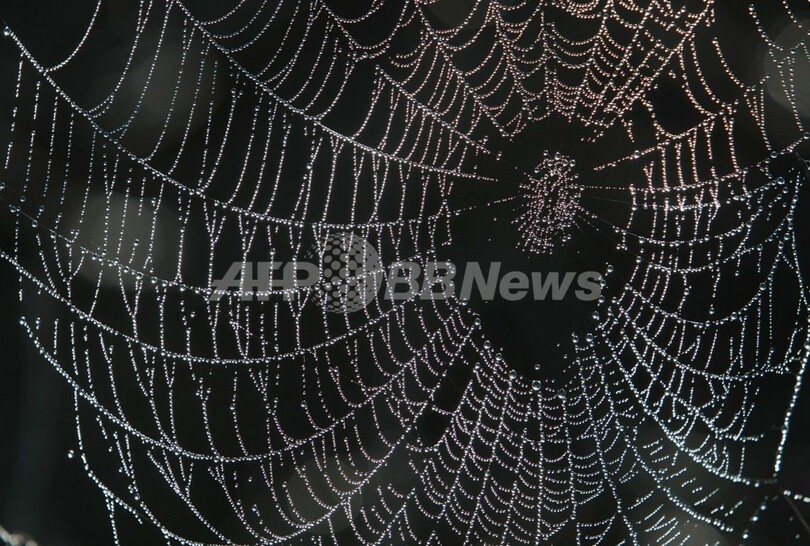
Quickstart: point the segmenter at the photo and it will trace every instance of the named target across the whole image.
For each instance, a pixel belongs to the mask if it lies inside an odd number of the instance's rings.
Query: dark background
[[[13,532],[22,532],[34,538],[41,546],[102,545],[111,543],[110,528],[103,499],[78,462],[70,457],[76,434],[72,394],[63,381],[35,351],[17,324],[19,313],[15,295],[16,273],[3,261],[0,265],[0,296],[4,311],[0,313],[0,326],[4,334],[0,343],[0,483],[0,525]],[[70,50],[85,27],[93,6],[93,2],[23,2],[19,0],[2,0],[0,16],[21,35],[33,35],[56,50]],[[511,321],[503,322],[505,311],[495,310],[485,313],[486,327],[502,340],[517,354],[542,350],[535,345],[520,345],[532,336],[515,329],[519,324],[536,325],[545,319],[547,329],[569,332],[590,312],[590,308],[554,314],[552,318],[538,317],[530,307],[517,309],[513,305],[508,311]],[[810,544],[810,530],[803,527],[802,518],[810,518],[806,505],[793,506],[775,488],[771,494],[775,499],[753,529],[749,544]],[[780,486],[810,496],[810,392],[804,387],[795,411]],[[604,264],[607,240],[579,240],[575,252],[539,266],[558,270],[563,263],[572,270],[581,270],[592,264]],[[556,137],[529,131],[511,152],[516,163],[522,154],[534,154],[538,142]],[[805,184],[797,229],[803,249],[810,249],[810,228]],[[451,251],[459,256],[475,253],[502,259],[497,241],[492,245],[457,246]],[[657,112],[665,118],[680,119],[678,105],[674,102],[669,109]],[[470,241],[480,240],[473,225],[465,227]],[[14,77],[4,64],[0,77]],[[8,226],[2,225],[3,239],[8,238]],[[562,144],[575,151],[576,141]],[[516,263],[505,269],[518,269],[526,264]],[[549,344],[544,350],[554,351],[554,344]],[[730,537],[724,544],[736,543]]]

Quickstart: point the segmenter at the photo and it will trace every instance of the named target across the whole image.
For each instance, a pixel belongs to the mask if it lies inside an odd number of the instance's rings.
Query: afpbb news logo
[[[423,265],[414,261],[399,261],[384,267],[376,249],[362,237],[349,233],[337,233],[328,236],[301,261],[287,262],[234,262],[223,277],[213,282],[210,299],[217,302],[227,294],[236,295],[243,301],[268,301],[271,296],[280,294],[287,301],[310,295],[329,312],[347,314],[363,310],[380,295],[380,290],[385,287],[382,297],[388,301],[460,299],[467,302],[475,293],[484,301],[496,300],[519,301],[529,298],[539,301],[561,301],[572,293],[579,301],[595,301],[600,297],[604,282],[600,272],[538,272],[504,271],[501,262],[467,262],[460,268],[452,262],[427,262]]]

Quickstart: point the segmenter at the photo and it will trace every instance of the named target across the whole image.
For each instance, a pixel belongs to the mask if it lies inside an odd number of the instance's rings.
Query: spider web
[[[780,485],[780,467],[808,358],[808,293],[799,264],[796,212],[808,169],[800,154],[807,149],[808,6],[800,2],[573,2],[242,0],[230,7],[159,0],[97,4],[76,47],[49,53],[12,24],[6,32],[1,93],[10,121],[0,140],[5,218],[14,226],[1,254],[19,273],[20,328],[76,394],[77,458],[107,500],[116,544],[127,542],[131,524],[149,529],[168,544],[569,544],[689,544],[744,539],[775,493],[805,504],[809,499]],[[486,223],[500,214],[521,232],[505,242],[517,253],[563,252],[607,240],[609,261],[601,264],[606,293],[586,331],[559,333],[567,357],[561,372],[515,373],[518,363],[482,325],[481,309],[455,299],[395,302],[379,299],[359,314],[328,315],[302,287],[296,299],[274,292],[247,305],[236,292],[210,303],[210,286],[233,262],[302,260],[315,240],[349,230],[369,240],[385,263],[439,260],[468,237],[465,222]],[[560,219],[541,205],[559,198],[561,186],[570,192]],[[104,56],[113,35],[125,41],[114,56]],[[553,161],[565,161],[565,173],[549,175]],[[760,72],[747,54],[764,50]],[[517,148],[528,137],[535,154]]]

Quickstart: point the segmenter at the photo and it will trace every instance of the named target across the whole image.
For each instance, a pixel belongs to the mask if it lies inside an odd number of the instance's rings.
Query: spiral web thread
[[[86,53],[109,21],[101,2],[77,47],[52,66],[42,65],[10,27],[3,55],[15,57],[16,73],[4,78],[0,92],[13,106],[0,142],[3,215],[15,226],[2,257],[18,271],[21,329],[74,391],[79,459],[108,502],[116,545],[127,541],[122,527],[134,522],[157,531],[167,544],[536,544],[541,543],[678,544],[745,535],[772,498],[773,486],[797,503],[809,500],[778,485],[781,460],[808,358],[807,290],[798,264],[795,213],[807,173],[800,155],[808,134],[796,76],[809,61],[806,40],[786,46],[770,35],[755,3],[744,18],[767,52],[771,76],[743,74],[717,35],[721,10],[714,2],[473,2],[468,16],[449,22],[436,17],[441,4],[416,1],[242,0],[215,17],[202,18],[192,2],[121,2],[116,16],[130,23],[129,54],[100,98],[76,81],[98,69]],[[587,143],[624,135],[628,153],[597,165],[572,213],[573,239],[603,234],[615,241],[616,265],[605,265],[606,297],[591,333],[572,340],[565,384],[530,381],[514,373],[481,328],[474,309],[457,301],[375,301],[363,312],[331,317],[303,290],[288,302],[278,293],[247,306],[236,293],[209,303],[210,283],[234,261],[298,259],[326,234],[349,230],[369,240],[385,262],[430,259],[455,239],[454,218],[504,209],[527,215],[520,192],[543,182],[506,161],[494,146],[554,117],[565,119]],[[685,130],[671,130],[658,117],[658,86],[676,90],[695,118]],[[769,3],[768,16],[784,18],[806,35],[806,2]],[[628,205],[619,222],[594,204],[607,196]],[[630,165],[640,176],[621,185],[613,175]],[[478,187],[496,197],[476,202]]]

